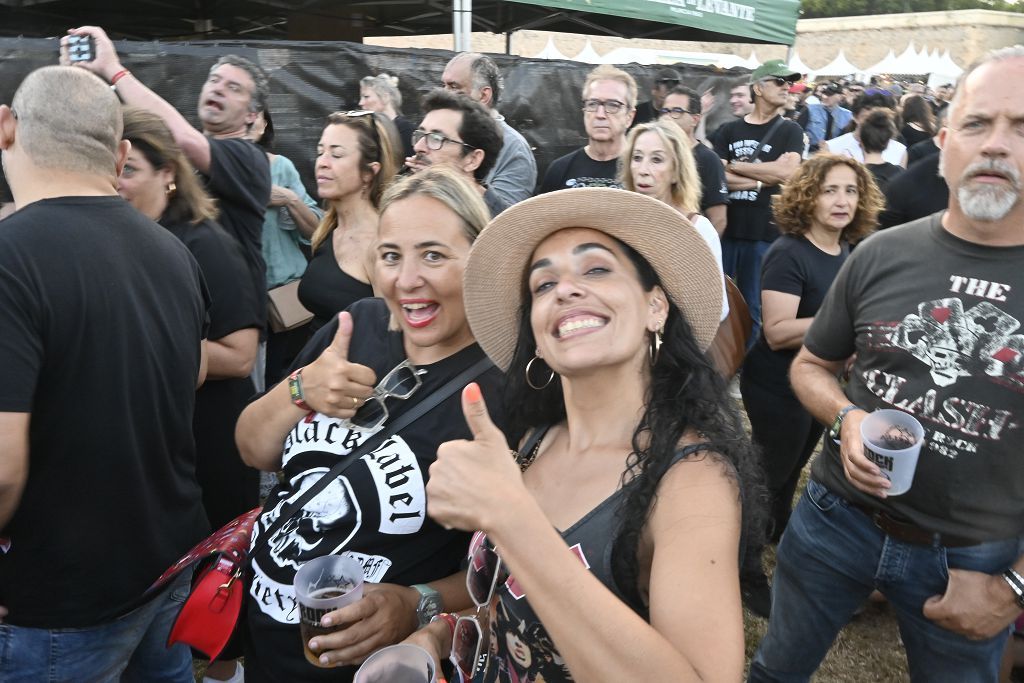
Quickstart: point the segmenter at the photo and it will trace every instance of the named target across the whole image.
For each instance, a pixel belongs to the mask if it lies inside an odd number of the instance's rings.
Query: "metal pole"
[[[458,52],[462,52],[462,36],[461,38],[462,25],[463,0],[453,0],[452,21],[453,45],[453,51]]]
[[[464,46],[462,51],[467,52],[472,51],[472,0],[463,0],[463,36]]]

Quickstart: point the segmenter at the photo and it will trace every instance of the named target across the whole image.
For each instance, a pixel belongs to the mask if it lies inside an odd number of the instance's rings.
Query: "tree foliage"
[[[972,9],[981,9],[1016,12],[1024,12],[1024,4],[1005,0],[803,0],[801,7],[801,18],[811,18],[916,12],[942,11]]]

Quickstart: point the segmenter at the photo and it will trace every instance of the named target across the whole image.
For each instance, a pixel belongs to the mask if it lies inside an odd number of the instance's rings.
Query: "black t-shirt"
[[[0,204],[13,202],[13,198],[3,170],[0,168]]]
[[[904,172],[904,168],[898,165],[887,162],[866,164],[867,168],[872,174],[879,188],[884,192],[885,188],[888,186],[889,182]]]
[[[198,390],[193,425],[197,455],[197,475],[203,489],[204,505],[212,529],[218,528],[258,504],[258,472],[245,467],[240,458],[234,438],[235,423],[255,391],[252,379],[248,376],[218,379],[208,378]],[[165,224],[166,228],[186,245],[198,262],[210,295],[209,328],[208,339],[213,342],[241,329],[261,327],[260,292],[253,290],[241,245],[213,221],[205,221],[198,224]]]
[[[261,326],[266,323],[266,266],[262,254],[262,233],[265,210],[270,197],[271,187],[270,165],[265,152],[251,141],[238,138],[224,139],[209,138],[211,157],[207,188],[217,200],[220,213],[218,220],[226,232],[236,238],[242,245],[250,271],[259,293],[262,313]]]
[[[935,143],[933,137],[917,143],[908,147],[907,156],[908,169],[926,157],[934,154],[938,154],[940,150]]]
[[[70,197],[32,202],[4,221],[0,242],[0,412],[31,413],[28,478],[16,513],[0,534],[11,539],[10,549],[0,552],[0,603],[11,611],[4,621],[25,627],[62,628],[90,626],[119,613],[208,531],[195,475],[192,417],[206,313],[206,293],[197,263],[180,241],[118,197]]]
[[[322,669],[310,665],[304,657],[292,584],[297,567],[320,555],[348,553],[363,563],[367,581],[409,585],[433,581],[456,573],[468,547],[469,535],[444,529],[426,516],[425,484],[439,444],[450,440],[472,438],[462,413],[458,392],[348,469],[289,523],[266,549],[254,557],[248,600],[249,640],[246,647],[246,676],[256,681],[349,680],[356,668]],[[309,423],[302,418],[285,439],[283,459],[284,481],[271,492],[256,528],[267,530],[285,502],[313,484],[344,455],[360,445],[368,434],[345,428],[339,420],[316,414]],[[372,367],[379,379],[405,359],[401,331],[387,331],[389,313],[383,299],[365,299],[349,307],[355,324],[348,359]],[[476,343],[445,359],[419,368],[426,370],[421,388],[407,401],[388,399],[387,406],[393,418],[485,356]],[[494,366],[478,378],[492,416],[502,425],[502,373]],[[337,329],[336,320],[319,331],[294,362],[298,368],[314,361],[331,342]]]
[[[640,124],[656,120],[659,115],[651,101],[640,102],[636,107],[635,112],[631,127]]]
[[[945,180],[938,175],[939,155],[935,154],[923,158],[915,165],[897,176],[884,189],[886,206],[879,216],[879,224],[883,229],[912,221],[946,209],[949,201],[949,189]]]
[[[802,128],[793,121],[783,120],[761,147],[756,159],[750,158],[776,120],[756,125],[739,118],[722,126],[714,137],[715,150],[719,157],[728,161],[774,162],[787,152],[802,154],[804,148]],[[732,191],[729,195],[728,222],[724,237],[750,240],[773,241],[778,235],[770,210],[771,196],[779,192],[778,185],[765,185],[760,193],[753,189]]]
[[[701,212],[712,206],[728,204],[728,190],[725,177],[725,170],[720,158],[709,148],[701,142],[692,148],[696,165],[702,188],[701,205]]]
[[[373,291],[370,285],[359,280],[341,269],[334,252],[330,235],[318,249],[308,265],[298,289],[299,300],[314,316],[311,326],[311,332],[321,328],[356,301],[373,296]]]
[[[570,188],[589,187],[621,187],[617,180],[618,163],[616,159],[604,161],[595,161],[585,151],[584,147],[554,160],[546,171],[538,193],[539,194]]]
[[[813,317],[817,312],[840,268],[850,253],[848,246],[842,242],[840,255],[833,255],[822,251],[804,237],[795,235],[782,235],[770,246],[763,259],[761,291],[775,291],[800,297],[796,315],[797,319]],[[746,357],[743,369],[745,378],[769,390],[782,394],[791,395],[792,391],[788,379],[788,371],[798,349],[773,350],[769,347],[763,331]]]
[[[919,130],[915,128],[908,123],[903,126],[900,133],[905,145],[909,148],[926,140],[932,139],[931,135],[924,131]]]

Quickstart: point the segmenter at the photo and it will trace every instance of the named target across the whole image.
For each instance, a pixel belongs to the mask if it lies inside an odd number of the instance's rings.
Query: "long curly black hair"
[[[737,484],[742,508],[742,535],[739,558],[746,543],[758,548],[764,537],[767,501],[761,468],[754,448],[746,434],[737,407],[728,396],[726,383],[698,346],[690,326],[677,307],[671,303],[665,326],[662,346],[652,369],[645,410],[633,433],[631,449],[621,481],[626,493],[618,514],[618,524],[613,549],[613,576],[619,589],[632,605],[643,606],[638,583],[638,547],[641,533],[649,517],[659,483],[667,471],[685,433],[692,429],[713,446],[713,456],[704,451],[691,457],[713,457],[720,460]],[[535,428],[557,424],[567,418],[561,385],[557,377],[540,391],[528,386],[525,366],[534,356],[536,344],[530,323],[530,295],[524,286],[516,349],[506,376],[506,405],[509,422],[509,435],[517,442]],[[635,266],[643,289],[648,292],[661,283],[651,265],[630,246],[618,242]],[[547,377],[547,367],[537,361],[532,368],[531,381],[540,386]]]

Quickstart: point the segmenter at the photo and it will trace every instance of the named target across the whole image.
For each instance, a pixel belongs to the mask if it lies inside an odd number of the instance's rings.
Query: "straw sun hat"
[[[609,188],[577,188],[544,194],[513,205],[491,221],[475,241],[465,270],[464,298],[468,321],[477,341],[492,360],[505,371],[509,368],[517,342],[519,312],[523,302],[525,276],[529,258],[539,243],[562,228],[580,227],[597,230],[628,244],[651,264],[672,303],[678,307],[692,328],[699,347],[704,350],[710,345],[718,329],[722,302],[722,276],[707,243],[684,216],[663,202],[634,192]]]

